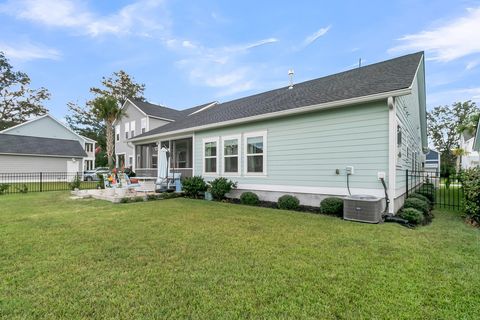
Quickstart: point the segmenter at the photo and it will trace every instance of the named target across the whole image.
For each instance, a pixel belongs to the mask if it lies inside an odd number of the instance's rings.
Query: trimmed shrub
[[[463,209],[467,217],[473,224],[480,225],[480,167],[465,170],[462,174],[462,177],[464,193]]]
[[[259,199],[258,195],[252,192],[245,192],[241,194],[240,199],[241,204],[255,206],[259,204]]]
[[[9,184],[0,184],[0,195],[2,195],[6,193],[6,192],[9,188]]]
[[[232,189],[235,189],[237,185],[236,183],[226,178],[222,177],[215,179],[209,183],[210,187],[209,188],[213,198],[216,200],[222,200],[225,198],[225,194],[229,193]]]
[[[277,202],[277,205],[279,209],[288,210],[297,210],[299,207],[300,202],[298,198],[294,196],[290,195],[284,195],[280,197]]]
[[[205,192],[207,189],[207,185],[202,176],[194,176],[192,177],[188,177],[183,179],[182,184],[182,189],[187,197],[194,198],[198,198],[199,193],[201,192]]]
[[[334,215],[339,217],[343,217],[343,199],[336,197],[329,197],[324,199],[323,199],[320,204],[320,209],[321,213],[330,215]]]
[[[428,203],[429,204],[429,208],[432,209],[433,207],[433,205],[429,199],[425,196],[421,194],[417,193],[414,193],[409,195],[409,198],[416,198],[424,201]]]
[[[406,220],[410,222],[409,223],[417,225],[423,223],[424,219],[425,220],[424,216],[421,211],[418,210],[413,208],[404,208],[399,216]]]
[[[405,200],[404,204],[404,208],[412,208],[418,210],[424,215],[429,215],[429,204],[426,202],[417,198],[409,198]]]

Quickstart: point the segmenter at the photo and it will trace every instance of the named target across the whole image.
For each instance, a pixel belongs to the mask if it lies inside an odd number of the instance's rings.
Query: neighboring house
[[[460,136],[459,148],[465,150],[465,155],[461,156],[460,164],[462,169],[467,169],[480,166],[480,159],[479,152],[474,149],[475,142],[476,138],[475,133],[471,134],[465,131]],[[478,128],[476,131],[478,132]]]
[[[141,163],[153,162],[158,153],[158,145],[171,147],[172,169],[184,176],[200,175],[209,180],[219,177],[225,177],[238,182],[238,188],[231,194],[236,197],[247,190],[256,192],[262,199],[275,201],[283,194],[295,194],[303,204],[318,206],[321,200],[327,196],[347,196],[347,167],[353,167],[353,175],[349,176],[351,194],[367,194],[384,197],[384,191],[380,178],[385,178],[391,203],[390,212],[396,212],[402,205],[406,191],[405,170],[420,170],[424,162],[427,149],[424,53],[420,52],[325,77],[262,93],[211,106],[149,130],[128,140],[137,148],[146,148],[146,153],[137,154]],[[137,166],[137,172],[143,167]]]
[[[79,167],[79,171],[88,170],[93,170],[95,167],[95,157],[96,141],[80,135],[76,133],[51,115],[47,114],[34,119],[6,129],[0,132],[2,134],[7,134],[34,137],[47,138],[78,141],[81,147],[85,152],[85,154],[80,161],[81,163]],[[42,171],[42,167],[36,166],[38,171]],[[60,167],[57,171],[61,172]]]
[[[441,168],[440,155],[440,153],[436,151],[432,150],[431,150],[426,154],[426,158],[424,168],[425,171],[433,173],[435,176],[439,177]]]
[[[480,119],[479,119],[476,131],[475,140],[474,138],[473,150],[479,152],[480,152]]]
[[[6,134],[0,133],[0,173],[29,173],[46,172],[77,173],[82,171],[83,160],[87,155],[85,151],[78,140],[70,140],[29,136],[24,135]]]
[[[129,167],[136,168],[144,168],[138,173],[142,176],[151,174],[156,172],[157,164],[157,150],[145,147],[140,147],[135,150],[133,145],[129,140],[147,132],[177,120],[181,119],[189,114],[202,110],[214,105],[217,102],[212,102],[181,111],[158,105],[138,100],[128,99],[122,107],[125,114],[122,118],[114,122],[115,132],[115,141],[116,167],[121,168]]]

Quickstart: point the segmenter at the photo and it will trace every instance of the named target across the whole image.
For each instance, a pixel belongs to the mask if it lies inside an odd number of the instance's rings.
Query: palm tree
[[[92,111],[96,118],[105,122],[106,130],[106,151],[108,159],[108,167],[113,168],[114,163],[113,159],[114,147],[114,132],[113,125],[115,121],[120,119],[125,114],[124,110],[120,107],[116,99],[110,96],[100,97],[96,98],[93,102],[93,106]]]
[[[452,149],[452,154],[457,157],[456,162],[456,169],[457,173],[460,172],[460,168],[461,160],[462,156],[464,156],[468,155],[468,153],[465,149],[461,148],[454,148],[456,149]]]

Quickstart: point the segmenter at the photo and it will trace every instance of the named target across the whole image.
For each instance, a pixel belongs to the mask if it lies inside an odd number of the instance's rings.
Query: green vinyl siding
[[[397,196],[401,195],[404,191],[406,187],[406,176],[405,172],[408,168],[409,171],[416,170],[422,170],[422,163],[424,160],[424,155],[422,151],[421,121],[420,108],[423,92],[422,88],[423,84],[422,79],[424,79],[423,74],[423,61],[419,68],[419,71],[414,79],[412,87],[412,93],[408,95],[399,97],[395,100],[396,108],[397,122],[402,126],[402,143],[401,148],[397,149],[396,166],[396,180]],[[413,164],[414,157],[417,159]],[[401,156],[398,156],[399,152]]]
[[[203,175],[203,138],[219,138],[221,143],[221,136],[243,135],[240,149],[241,176],[231,176],[232,179],[242,184],[252,184],[315,187],[327,187],[346,188],[345,166],[354,166],[355,173],[351,178],[351,188],[358,188],[381,189],[382,187],[377,178],[377,171],[387,172],[388,164],[388,108],[385,100],[371,103],[308,113],[216,129],[195,132],[195,175]],[[267,131],[267,169],[266,176],[252,177],[244,175],[244,133]],[[222,166],[222,160],[220,156],[217,163]],[[340,170],[339,176],[335,172],[336,168]],[[222,176],[229,177],[228,173]]]

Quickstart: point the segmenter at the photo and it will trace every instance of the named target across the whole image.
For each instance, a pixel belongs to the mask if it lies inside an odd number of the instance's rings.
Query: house
[[[459,147],[465,151],[465,155],[461,156],[460,165],[462,169],[467,169],[480,166],[480,156],[478,151],[478,138],[476,139],[479,130],[477,127],[476,132],[472,133],[465,131],[460,135]],[[477,146],[475,149],[475,144],[477,144]]]
[[[143,101],[131,99],[127,99],[122,108],[125,115],[114,122],[115,132],[115,142],[116,168],[130,167],[143,169],[136,173],[142,176],[148,176],[152,174],[156,174],[157,169],[157,151],[156,146],[141,146],[134,150],[134,146],[130,141],[130,139],[167,124],[181,119],[188,115],[207,108],[214,105],[217,102],[211,102],[181,111]]]
[[[473,150],[479,152],[480,152],[480,118],[477,125],[476,133],[473,145]]]
[[[47,170],[51,171],[64,172],[68,169],[80,172],[84,170],[91,170],[95,168],[95,150],[96,141],[80,135],[49,114],[44,115],[18,125],[6,129],[0,132],[2,140],[6,141],[6,135],[12,135],[17,136],[16,140],[8,140],[21,142],[25,146],[31,147],[25,139],[38,142],[38,146],[31,150],[17,150],[18,152],[9,155],[9,159],[5,158],[5,152],[0,158],[0,164],[4,164],[9,163],[9,169],[2,165],[0,171],[5,172],[5,170],[20,172],[43,171]],[[75,159],[76,165],[71,164],[68,168],[66,160],[59,165],[59,160],[52,160],[46,166],[47,159],[42,157],[42,161],[38,161],[38,156],[47,157],[69,157]],[[10,157],[16,155],[23,157],[29,154],[35,155],[35,158],[24,159],[22,163],[15,166]],[[75,152],[71,154],[74,149],[72,141],[76,142],[84,152],[77,152],[77,147]],[[51,146],[54,143],[59,143],[58,149]],[[21,140],[18,136],[29,137]],[[64,145],[65,151],[61,151],[62,145]],[[46,149],[42,151],[40,147],[45,147]],[[44,139],[32,139],[34,138],[46,138]]]
[[[71,140],[30,136],[22,135],[0,133],[0,173],[35,173],[40,172],[77,173],[82,171],[83,160],[87,155],[80,143],[76,140]]]
[[[384,197],[384,189],[381,182],[382,177],[386,181],[388,196],[392,199],[389,211],[394,214],[401,206],[405,198],[406,180],[405,170],[419,170],[423,165],[427,150],[425,78],[423,51],[397,58],[328,76],[222,103],[217,103],[203,110],[187,114],[155,128],[147,128],[146,132],[133,137],[129,136],[128,141],[138,150],[145,148],[146,152],[137,153],[137,172],[155,161],[160,146],[169,146],[172,157],[171,169],[185,176],[200,175],[209,180],[219,177],[226,177],[238,182],[238,188],[231,195],[236,197],[246,190],[256,192],[261,199],[275,201],[283,194],[295,194],[303,204],[318,206],[320,201],[327,196],[347,196],[350,188],[351,194],[367,194]],[[347,177],[347,168],[353,174]]]
[[[440,155],[439,151],[431,150],[426,154],[426,158],[424,168],[425,171],[430,172],[436,176],[440,177],[441,164]]]

